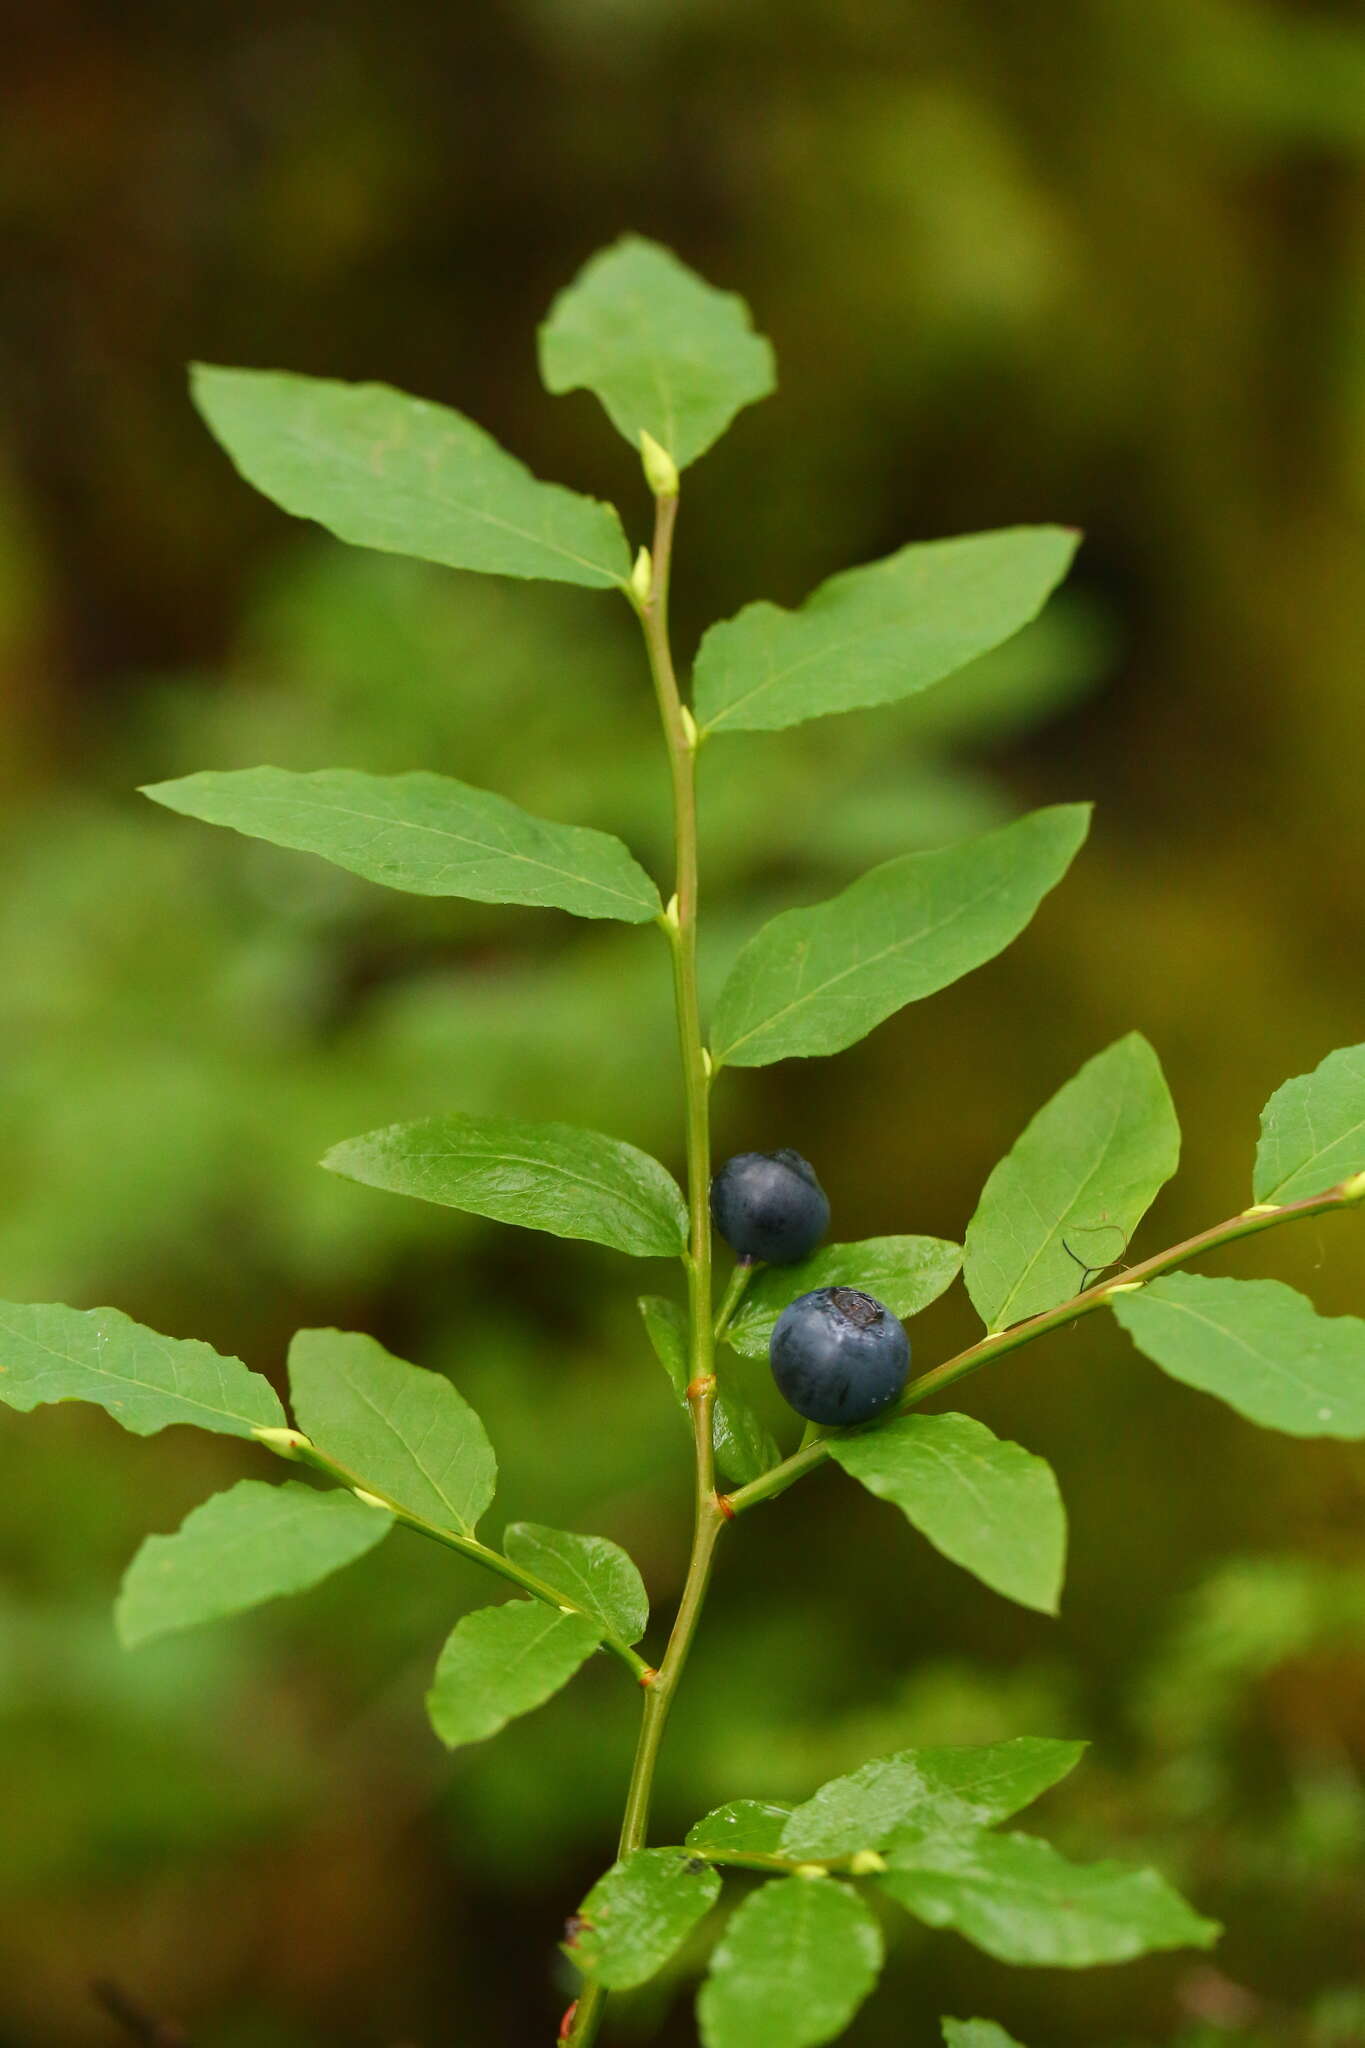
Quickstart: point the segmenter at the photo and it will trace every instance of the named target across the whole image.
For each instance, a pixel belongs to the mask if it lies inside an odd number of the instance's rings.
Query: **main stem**
[[[698,865],[694,726],[682,703],[671,653],[666,609],[678,502],[676,492],[657,495],[649,593],[636,599],[669,756],[673,798],[676,892],[663,920],[672,952],[676,1011],[684,1088],[690,1229],[687,1265],[691,1341],[688,1395],[694,1433],[695,1495],[693,1539],[684,1587],[662,1664],[646,1683],[643,1718],[623,1816],[617,1855],[625,1856],[646,1843],[654,1774],[668,1713],[698,1625],[707,1590],[716,1541],[727,1517],[716,1495],[712,1426],[715,1392],[710,1217],[709,1062],[702,1040],[697,971]],[[565,2035],[572,2048],[585,2048],[597,2037],[607,1993],[596,1984],[585,1986]]]

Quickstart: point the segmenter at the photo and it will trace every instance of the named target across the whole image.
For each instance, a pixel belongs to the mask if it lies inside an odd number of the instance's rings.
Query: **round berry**
[[[770,1345],[771,1368],[780,1394],[799,1414],[821,1425],[850,1425],[869,1421],[895,1402],[905,1385],[910,1361],[910,1342],[899,1320],[882,1303],[854,1288],[831,1287],[804,1294],[788,1305],[774,1327]]]
[[[715,1174],[710,1187],[710,1208],[717,1231],[743,1261],[784,1265],[796,1264],[809,1255],[829,1228],[829,1203],[810,1164],[793,1150],[782,1149],[768,1155],[750,1151],[730,1158]]]

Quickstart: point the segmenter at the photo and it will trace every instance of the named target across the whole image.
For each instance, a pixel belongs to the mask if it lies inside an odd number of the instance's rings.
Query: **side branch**
[[[398,1523],[475,1562],[544,1604],[563,1611],[582,1612],[600,1624],[600,1619],[579,1601],[517,1564],[510,1558],[474,1538],[419,1517],[388,1496],[369,1487],[363,1478],[325,1455],[300,1431],[261,1427],[252,1434],[277,1455],[306,1466],[342,1486],[366,1504],[390,1513]],[[602,1645],[619,1657],[639,1683],[645,1683],[652,1667],[619,1635],[608,1633],[602,1636]]]
[[[1365,1176],[1357,1175],[1323,1194],[1283,1206],[1257,1205],[1126,1270],[1119,1278],[1100,1282],[1055,1307],[1004,1330],[990,1333],[973,1345],[910,1382],[894,1413],[902,1414],[981,1367],[1101,1307],[1122,1295],[1206,1252],[1286,1223],[1365,1202]],[[728,1509],[735,1515],[774,1497],[828,1458],[828,1441],[816,1440],[727,1498]]]

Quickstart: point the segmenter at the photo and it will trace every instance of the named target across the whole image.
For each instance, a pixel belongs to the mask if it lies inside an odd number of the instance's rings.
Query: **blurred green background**
[[[837,1060],[729,1076],[716,1095],[720,1151],[797,1144],[829,1188],[839,1236],[963,1230],[983,1178],[1039,1103],[1089,1055],[1135,1025],[1158,1045],[1184,1119],[1188,1165],[1141,1234],[1150,1250],[1245,1204],[1258,1108],[1276,1084],[1364,1035],[1365,8],[1252,0],[512,0],[102,8],[69,0],[23,16],[0,90],[0,794],[0,1293],[122,1308],[275,1371],[295,1326],[335,1321],[457,1377],[500,1449],[499,1514],[605,1531],[633,1550],[663,1611],[684,1564],[689,1471],[673,1405],[634,1319],[633,1293],[670,1275],[359,1189],[315,1170],[327,1144],[379,1123],[449,1107],[574,1117],[680,1159],[666,963],[655,934],[388,895],[323,866],[154,812],[135,785],[209,765],[440,767],[562,818],[620,830],[664,873],[666,777],[628,615],[607,597],[462,578],[345,550],[251,496],[197,425],[183,393],[187,357],[381,378],[470,411],[539,472],[616,499],[638,537],[647,511],[635,463],[586,397],[550,401],[534,376],[533,323],[588,252],[632,226],[747,296],[778,350],[781,385],[687,481],[675,604],[681,644],[755,595],[792,603],[825,574],[919,537],[1058,518],[1088,533],[1068,597],[974,678],[899,709],[717,744],[703,761],[710,969],[772,908],[825,896],[875,860],[1061,798],[1099,800],[1091,849],[1011,953]],[[847,2037],[860,2048],[930,2048],[940,2011],[994,2015],[1033,2048],[1347,2048],[1365,2041],[1365,1461],[1352,1447],[1277,1439],[1160,1377],[1098,1320],[964,1388],[961,1403],[1055,1462],[1072,1515],[1073,1566],[1060,1624],[1005,1604],[828,1471],[736,1531],[670,1735],[656,1828],[739,1794],[799,1798],[830,1773],[907,1742],[1081,1734],[1091,1759],[1037,1819],[1071,1853],[1155,1859],[1230,1929],[1218,1952],[1083,1974],[1006,1972],[954,1938],[900,1928],[883,1989]],[[310,1597],[125,1658],[113,1644],[111,1594],[141,1537],[257,1463],[225,1440],[127,1437],[95,1411],[0,1419],[0,2045],[87,2048],[117,2038],[88,1982],[112,1977],[207,2048],[436,2048],[545,2042],[572,1986],[553,1949],[563,1915],[609,1857],[637,1710],[605,1660],[547,1710],[451,1761],[427,1731],[420,1702],[439,1641],[487,1583],[404,1536]],[[1338,1218],[1228,1253],[1224,1269],[1290,1278],[1329,1312],[1365,1309],[1359,1224]],[[618,2006],[619,2039],[693,2040],[685,1971]],[[974,1334],[959,1294],[911,1333],[925,1365]]]

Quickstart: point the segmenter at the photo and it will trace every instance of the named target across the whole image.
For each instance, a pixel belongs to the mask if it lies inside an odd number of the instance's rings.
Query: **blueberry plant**
[[[1264,1112],[1249,1207],[1172,1248],[1078,1276],[1075,1244],[1127,1244],[1178,1160],[1179,1126],[1155,1053],[1134,1034],[1097,1053],[1037,1114],[989,1177],[961,1245],[913,1235],[823,1245],[830,1206],[799,1152],[743,1153],[712,1173],[708,1103],[723,1072],[833,1054],[1001,952],[1065,873],[1087,835],[1087,806],[1049,807],[977,838],[885,861],[828,902],[782,912],[743,945],[705,1022],[698,987],[697,763],[706,751],[824,715],[883,706],[949,679],[1033,619],[1069,566],[1075,534],[1037,526],[914,545],[828,580],[794,611],[755,602],[705,633],[685,695],[671,653],[667,612],[681,474],[774,379],[772,356],[737,297],[711,289],[658,246],[629,237],[594,259],[553,305],[539,340],[549,390],[589,389],[640,456],[655,506],[652,538],[632,556],[615,509],[534,477],[465,416],[388,389],[249,370],[197,369],[197,406],[243,475],[279,505],[351,543],[496,576],[560,580],[624,601],[640,625],[671,775],[676,870],[666,899],[619,839],[535,817],[501,796],[427,770],[385,777],[337,768],[196,773],[145,792],[168,809],[320,857],[395,890],[561,910],[648,927],[672,970],[681,1063],[686,1183],[617,1135],[446,1109],[336,1144],[329,1170],[411,1198],[681,1266],[686,1299],[642,1298],[644,1331],[690,1421],[696,1487],[690,1562],[677,1611],[651,1660],[647,1591],[630,1556],[606,1537],[513,1521],[496,1546],[475,1533],[495,1494],[495,1455],[477,1416],[446,1377],[394,1357],[368,1334],[310,1328],[289,1349],[290,1420],[270,1380],[201,1342],[158,1335],[114,1309],[0,1305],[0,1399],[15,1409],[86,1399],[141,1436],[181,1423],[248,1440],[298,1471],[277,1485],[246,1477],[143,1545],[124,1577],[116,1624],[129,1647],[309,1586],[403,1527],[457,1552],[513,1589],[458,1621],[437,1659],[428,1702],[435,1733],[449,1747],[479,1742],[548,1699],[595,1655],[613,1658],[642,1717],[614,1861],[566,1920],[565,1950],[582,1981],[560,2036],[579,2048],[598,2037],[609,1995],[642,1985],[671,1962],[734,1880],[744,1888],[713,1944],[696,2009],[704,2048],[815,2048],[841,2034],[873,1987],[896,1908],[1018,1965],[1091,1966],[1215,1939],[1217,1931],[1151,1870],[1071,1863],[1040,1837],[1000,1826],[1077,1765],[1080,1745],[1041,1737],[883,1755],[788,1806],[741,1797],[697,1819],[682,1842],[650,1843],[652,1777],[721,1543],[739,1541],[746,1517],[828,1463],[897,1508],[937,1551],[1006,1598],[1053,1613],[1064,1573],[1064,1508],[1048,1464],[967,1415],[925,1405],[978,1369],[1103,1309],[1159,1368],[1265,1426],[1305,1437],[1365,1438],[1365,1321],[1320,1318],[1304,1297],[1275,1281],[1201,1277],[1178,1270],[1234,1240],[1365,1200],[1365,1045],[1337,1052],[1275,1093]],[[985,1334],[913,1378],[904,1326],[961,1272]],[[777,1386],[807,1427],[785,1457],[758,1423],[724,1357],[770,1355]],[[1009,2048],[994,2021],[944,2019],[949,2048]],[[737,1259],[723,1288],[713,1281],[713,1225]]]

